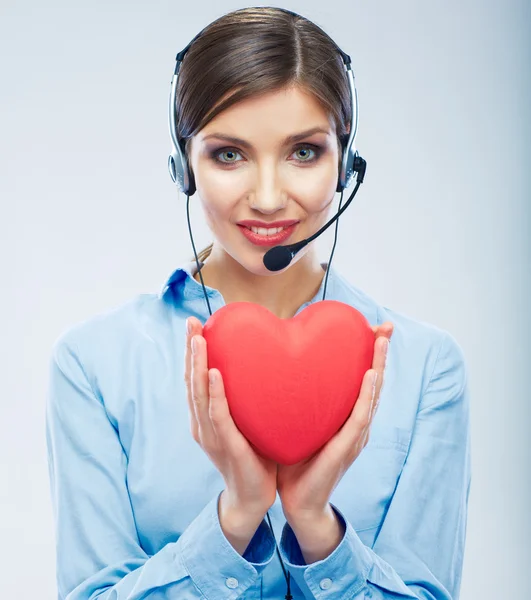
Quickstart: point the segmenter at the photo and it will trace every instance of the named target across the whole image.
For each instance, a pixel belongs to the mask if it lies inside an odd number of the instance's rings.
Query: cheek
[[[206,223],[209,228],[212,232],[218,232],[229,221],[234,210],[234,203],[230,202],[230,197],[223,193],[223,190],[218,189],[208,189],[204,188],[198,192]]]
[[[294,197],[304,199],[304,206],[308,214],[317,214],[322,212],[334,199],[337,187],[338,175],[332,168],[324,169],[318,174],[317,169],[313,170],[311,177],[302,177],[297,182],[296,188],[293,189]]]
[[[215,199],[236,197],[244,191],[245,187],[248,183],[242,172],[237,169],[231,170],[224,170],[213,165],[209,159],[205,158],[201,158],[197,165],[196,185],[198,190],[205,199],[210,198]]]
[[[335,193],[339,174],[339,170],[337,164],[337,156],[329,155],[327,159],[323,159],[320,164],[312,167],[296,169],[296,173],[293,174],[292,181],[295,186],[293,192],[298,196],[302,196],[307,199],[307,204],[313,207],[314,211],[322,210],[329,202]]]
[[[226,214],[230,211],[232,199],[237,198],[237,184],[234,177],[227,176],[227,173],[215,168],[210,167],[208,162],[205,158],[196,165],[195,176],[197,191],[207,219],[215,219]]]

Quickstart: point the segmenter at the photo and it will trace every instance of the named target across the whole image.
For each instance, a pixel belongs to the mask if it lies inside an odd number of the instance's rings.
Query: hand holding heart
[[[198,319],[191,317],[186,321],[190,328],[186,338],[185,367],[184,379],[186,386],[192,436],[211,460],[223,477],[226,487],[219,502],[239,515],[257,516],[261,519],[276,500],[276,486],[277,464],[257,454],[235,425],[230,413],[220,372],[216,369],[208,369],[206,341],[202,336],[202,325]],[[215,378],[209,385],[209,375]]]
[[[385,366],[384,338],[390,339],[394,325],[389,322],[371,328],[375,338],[372,366],[364,375],[358,398],[349,416],[337,433],[315,454],[295,464],[280,464],[261,455],[240,431],[231,415],[220,370],[216,368],[208,368],[207,344],[201,322],[194,317],[189,317],[190,332],[186,339],[185,376],[192,434],[221,473],[226,485],[225,494],[231,505],[254,514],[267,511],[275,501],[277,488],[285,515],[321,516],[328,508],[329,497],[346,471],[365,446],[369,438],[369,431],[383,382],[383,374]],[[190,352],[192,337],[196,347],[195,355]],[[214,375],[215,381],[209,387],[208,374]],[[376,385],[372,386],[372,376],[377,373]]]
[[[283,511],[288,521],[296,515],[297,519],[309,520],[327,513],[331,494],[345,473],[361,452],[368,442],[372,420],[378,406],[380,393],[383,382],[387,348],[394,326],[388,321],[381,325],[372,327],[376,338],[372,368],[365,373],[359,397],[350,416],[339,431],[313,456],[294,465],[278,465],[277,484],[278,492],[282,502]],[[373,386],[373,377],[376,373],[376,382]]]

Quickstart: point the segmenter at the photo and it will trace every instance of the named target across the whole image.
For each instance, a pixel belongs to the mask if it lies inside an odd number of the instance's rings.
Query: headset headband
[[[184,150],[177,136],[176,123],[176,94],[179,72],[184,57],[194,42],[205,31],[206,26],[191,40],[187,46],[176,55],[176,62],[171,84],[169,111],[169,123],[170,135],[173,148],[168,160],[168,166],[171,178],[178,186],[183,193],[191,196],[196,190],[194,178],[188,166]],[[334,45],[341,57],[345,66],[349,84],[351,105],[351,119],[349,136],[343,151],[341,166],[336,191],[341,192],[348,186],[354,173],[357,154],[355,147],[355,141],[358,125],[358,101],[353,72],[351,68],[351,60],[349,55],[342,51],[332,38],[318,26],[314,24]],[[286,9],[274,7],[293,16],[304,18],[296,13]],[[253,7],[257,9],[266,7]]]

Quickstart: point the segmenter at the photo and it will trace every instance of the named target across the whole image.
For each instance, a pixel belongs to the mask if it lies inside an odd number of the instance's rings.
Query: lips
[[[269,228],[288,227],[300,221],[292,219],[290,220],[281,220],[274,222],[267,223],[255,220],[242,220],[236,224],[244,226],[248,228],[252,227],[261,228]]]
[[[272,246],[279,245],[286,241],[292,235],[296,228],[298,223],[292,221],[290,225],[278,233],[270,235],[261,235],[254,232],[246,226],[239,224],[238,225],[244,236],[252,243],[259,246]]]

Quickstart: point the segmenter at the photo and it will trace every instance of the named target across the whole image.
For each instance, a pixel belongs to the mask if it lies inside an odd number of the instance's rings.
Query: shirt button
[[[330,578],[326,578],[320,581],[320,588],[324,590],[325,590],[329,589],[332,585],[332,581]]]
[[[237,588],[239,584],[238,580],[236,578],[230,577],[226,579],[226,586],[231,589]]]

